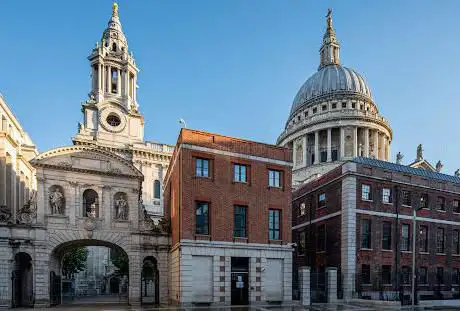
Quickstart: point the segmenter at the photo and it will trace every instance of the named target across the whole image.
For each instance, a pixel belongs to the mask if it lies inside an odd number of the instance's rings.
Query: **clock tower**
[[[88,57],[92,69],[91,88],[88,99],[82,104],[83,122],[79,124],[78,133],[72,138],[75,144],[97,143],[97,145],[124,148],[134,144],[143,142],[144,120],[138,109],[137,96],[137,75],[139,71],[136,64],[132,53],[129,49],[127,40],[122,30],[118,10],[118,5],[114,3],[111,17],[101,39]]]

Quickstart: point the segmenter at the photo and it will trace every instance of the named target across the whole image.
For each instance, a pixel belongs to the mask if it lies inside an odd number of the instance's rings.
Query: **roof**
[[[460,184],[460,177],[444,174],[437,172],[429,171],[424,169],[411,167],[409,166],[394,163],[375,159],[371,158],[361,157],[357,157],[350,161],[359,164],[368,165],[384,169],[398,172],[403,173],[415,175],[436,180],[444,182],[449,182],[457,184]]]

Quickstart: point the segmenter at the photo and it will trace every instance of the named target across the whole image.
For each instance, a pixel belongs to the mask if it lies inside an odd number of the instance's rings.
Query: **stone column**
[[[309,306],[311,304],[310,301],[310,267],[301,267],[299,270],[299,285],[300,301],[301,305],[305,306]]]
[[[390,161],[390,142],[388,137],[387,141],[386,150],[386,160],[389,161]]]
[[[137,76],[135,76],[133,80],[133,98],[136,103],[137,100]]]
[[[329,267],[328,269],[327,267],[327,297],[327,302],[330,303],[336,303],[338,298],[337,297],[337,280],[338,282],[337,273],[337,268],[333,267]]]
[[[101,64],[99,62],[98,67],[98,93],[101,93],[102,85],[102,68],[103,68]]]
[[[129,283],[129,302],[130,306],[139,306],[141,303],[141,290],[140,286],[141,282],[141,256],[139,252],[132,252],[129,256],[129,274],[130,278]]]
[[[117,69],[117,94],[120,95],[121,95],[121,84],[122,86],[121,70],[119,69]]]
[[[319,131],[315,131],[315,143],[314,150],[315,154],[314,159],[314,164],[318,164],[319,162],[319,156],[320,158],[319,151]]]
[[[353,130],[353,157],[357,157],[358,155],[358,127],[354,127]]]
[[[111,66],[107,66],[107,93],[111,93],[112,89],[111,91],[111,84],[112,86],[111,79]]]
[[[345,137],[344,128],[342,127],[340,127],[340,158],[342,161],[345,156]]]
[[[7,205],[6,200],[6,158],[4,157],[0,157],[0,206],[5,206]]]
[[[49,281],[50,268],[49,270],[50,252],[43,246],[36,246],[35,251],[35,259],[33,263],[33,272],[35,276],[35,288],[34,295],[35,301],[34,308],[45,308],[49,307],[50,300],[49,291]]]
[[[37,177],[37,223],[40,224],[44,224],[45,222],[45,218],[47,202],[48,198],[47,191],[45,185],[45,179],[40,177]]]
[[[387,137],[388,136],[384,135],[383,134],[382,139],[383,145],[382,143],[381,158],[383,160],[387,160]]]
[[[379,159],[379,134],[377,130],[375,130],[374,135],[374,155],[376,159]]]
[[[331,128],[328,128],[327,131],[327,162],[331,162],[332,161],[331,148]]]
[[[365,128],[364,131],[364,157],[369,157],[369,128]]]
[[[24,176],[22,173],[19,179],[19,185],[18,183],[19,188],[19,196],[18,194],[19,200],[19,209],[21,209],[24,207],[25,187],[24,180]]]
[[[101,84],[102,94],[105,94],[106,90],[106,66],[102,65],[101,66]]]

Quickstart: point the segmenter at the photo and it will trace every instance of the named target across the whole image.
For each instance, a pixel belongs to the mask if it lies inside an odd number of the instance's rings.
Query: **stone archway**
[[[82,230],[78,231],[66,230],[56,230],[55,234],[50,234],[49,245],[50,254],[49,261],[49,271],[54,273],[62,277],[62,261],[64,254],[70,250],[78,247],[97,246],[103,246],[125,255],[128,262],[126,267],[127,271],[126,275],[117,276],[119,289],[115,302],[122,303],[128,303],[131,305],[136,305],[140,303],[140,270],[139,259],[137,253],[131,250],[130,235],[121,233],[101,231],[95,231],[89,239],[86,231]],[[110,290],[114,285],[108,281],[116,276],[107,276],[104,287]],[[67,288],[71,287],[63,279],[63,283]],[[50,290],[52,285],[50,279]],[[63,303],[67,302],[64,299]]]
[[[14,265],[11,279],[12,283],[12,307],[29,307],[33,306],[34,302],[33,279],[33,264],[31,256],[27,253],[23,252],[20,252],[15,255],[14,260]]]

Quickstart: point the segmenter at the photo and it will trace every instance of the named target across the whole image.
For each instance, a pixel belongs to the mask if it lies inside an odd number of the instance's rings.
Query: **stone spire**
[[[340,65],[340,59],[339,54],[340,46],[337,40],[336,36],[335,31],[332,25],[332,9],[328,9],[328,12],[326,16],[327,20],[327,28],[325,33],[323,37],[323,43],[320,49],[320,64],[319,69],[329,65]]]

